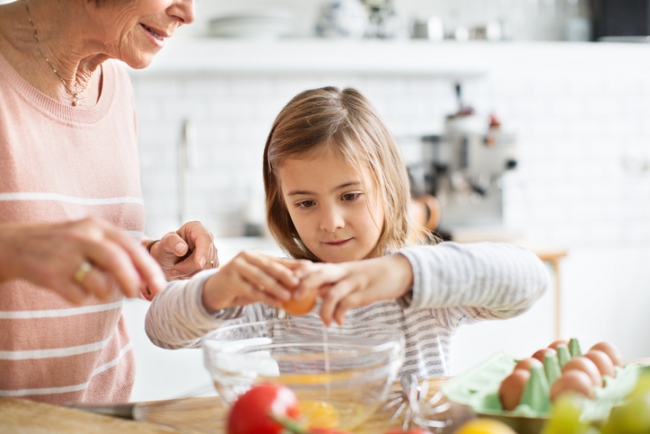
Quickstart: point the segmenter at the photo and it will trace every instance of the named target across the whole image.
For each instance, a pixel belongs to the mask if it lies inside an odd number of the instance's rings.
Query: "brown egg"
[[[582,371],[574,369],[563,373],[561,377],[553,383],[550,389],[550,393],[551,401],[555,401],[559,396],[565,393],[574,393],[582,395],[590,399],[594,399],[594,394],[593,385],[589,375]]]
[[[517,407],[519,403],[526,384],[530,377],[530,372],[527,370],[519,369],[513,371],[510,375],[503,380],[499,388],[499,396],[503,409],[509,411]]]
[[[562,369],[563,374],[568,371],[575,370],[579,370],[584,372],[590,377],[591,381],[594,386],[602,387],[603,383],[602,377],[600,372],[595,363],[589,359],[583,356],[572,359],[565,364]]]
[[[607,354],[602,351],[598,350],[589,350],[584,356],[592,361],[596,365],[602,376],[607,375],[611,377],[615,377],[615,372],[613,363]]]
[[[590,350],[599,350],[605,352],[610,358],[615,367],[616,366],[623,367],[623,362],[622,357],[617,347],[612,344],[608,342],[599,342],[590,348]]]
[[[544,362],[544,358],[546,354],[556,355],[557,353],[555,349],[549,348],[544,348],[535,352],[532,357],[538,360],[543,363]]]
[[[518,369],[522,369],[525,370],[530,371],[531,367],[543,367],[543,363],[538,360],[539,359],[533,358],[527,358],[519,361],[515,366],[513,370],[514,371]]]
[[[557,346],[561,344],[567,345],[568,348],[568,342],[569,341],[560,339],[553,342],[548,346],[548,348],[557,349]]]

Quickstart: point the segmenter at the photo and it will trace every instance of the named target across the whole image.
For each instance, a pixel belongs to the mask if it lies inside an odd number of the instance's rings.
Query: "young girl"
[[[407,246],[416,230],[409,213],[409,180],[396,143],[368,101],[356,90],[328,87],[303,92],[290,101],[275,120],[264,150],[264,177],[269,228],[278,243],[293,259],[278,259],[254,252],[243,252],[220,269],[202,272],[189,281],[171,282],[166,291],[156,296],[147,315],[146,331],[156,345],[167,348],[195,346],[202,335],[234,318],[258,321],[275,317],[281,302],[308,296],[311,291],[318,291],[321,301],[312,315],[320,315],[324,323],[351,321],[379,321],[399,326],[406,336],[406,358],[401,373],[414,373],[419,377],[450,375],[448,363],[451,338],[458,326],[481,319],[507,319],[523,313],[541,296],[548,284],[547,273],[541,261],[531,252],[511,245],[490,243],[460,244],[449,242],[434,245]]]

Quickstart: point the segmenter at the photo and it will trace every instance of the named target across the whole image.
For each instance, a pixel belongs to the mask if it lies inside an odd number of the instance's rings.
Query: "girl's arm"
[[[486,318],[510,318],[526,311],[544,293],[549,283],[548,274],[541,260],[531,252],[523,248],[507,244],[487,243],[459,244],[450,241],[436,246],[422,246],[406,248],[398,252],[408,258],[413,270],[414,280],[412,298],[410,308],[432,307],[436,308],[455,307],[467,307],[478,309],[471,315]]]
[[[224,320],[238,317],[241,309],[227,309],[213,313],[208,312],[202,302],[203,285],[214,274],[219,270],[209,270],[200,273],[189,280],[170,282],[165,290],[154,297],[145,319],[145,330],[150,340],[156,345],[163,348],[170,349],[197,347],[202,336],[206,333],[220,326]]]
[[[170,283],[165,291],[155,297],[146,317],[145,329],[150,339],[155,345],[165,348],[181,348],[198,346],[200,338],[207,332],[220,326],[224,320],[230,319],[240,316],[241,307],[255,303],[262,303],[280,308],[282,301],[288,301],[291,297],[290,289],[295,288],[299,282],[292,270],[303,262],[276,258],[258,252],[250,251],[241,253],[218,270],[209,270],[200,273],[188,281],[176,281]]]
[[[432,246],[420,246],[401,249],[394,255],[354,262],[335,264],[313,264],[305,268],[303,280],[295,296],[299,298],[311,288],[318,287],[323,301],[320,314],[325,324],[330,324],[333,320],[341,324],[347,310],[382,300],[397,299],[405,308],[476,308],[460,315],[456,322],[461,322],[463,317],[504,318],[515,316],[529,308],[543,293],[548,285],[548,275],[541,261],[532,253],[525,249],[506,244],[488,243],[462,244],[450,242]]]

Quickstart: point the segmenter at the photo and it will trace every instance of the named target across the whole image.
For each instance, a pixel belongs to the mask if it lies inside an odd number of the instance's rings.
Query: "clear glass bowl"
[[[404,337],[400,330],[390,325],[370,322],[360,323],[348,323],[341,327],[334,325],[326,329],[321,320],[303,317],[224,326],[206,335],[202,341],[205,365],[209,371],[219,395],[227,406],[232,405],[237,398],[255,383],[269,381],[286,385],[296,393],[308,425],[351,429],[368,419],[385,401],[404,359]]]

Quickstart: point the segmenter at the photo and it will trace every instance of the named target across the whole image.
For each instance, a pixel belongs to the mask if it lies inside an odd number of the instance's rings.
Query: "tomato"
[[[238,398],[230,412],[227,423],[227,434],[279,434],[286,428],[274,418],[285,420],[297,420],[300,416],[297,397],[293,391],[285,386],[272,383],[259,383]]]

